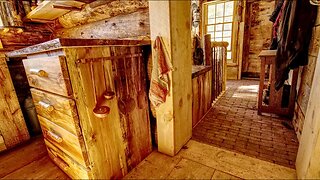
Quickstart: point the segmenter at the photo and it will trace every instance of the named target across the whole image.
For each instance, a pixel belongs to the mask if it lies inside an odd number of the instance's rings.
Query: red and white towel
[[[165,50],[164,45],[162,39],[158,36],[155,41],[153,47],[156,54],[154,57],[153,61],[153,65],[151,78],[151,82],[149,94],[149,98],[152,104],[156,107],[165,102],[170,89],[169,90],[170,84],[169,73],[172,69],[171,62],[167,58],[165,54]]]

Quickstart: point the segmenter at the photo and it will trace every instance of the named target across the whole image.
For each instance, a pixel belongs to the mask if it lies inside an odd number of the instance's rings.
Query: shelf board
[[[34,19],[35,21],[39,20],[38,21],[44,20],[42,21],[50,21],[54,20],[59,17],[71,11],[72,10],[68,9],[54,8],[54,6],[61,6],[80,9],[86,3],[82,2],[73,0],[64,1],[54,0],[45,0],[40,4],[25,17],[28,19]]]
[[[7,28],[12,29],[16,29],[25,28],[22,26],[0,26],[0,29],[4,29]]]

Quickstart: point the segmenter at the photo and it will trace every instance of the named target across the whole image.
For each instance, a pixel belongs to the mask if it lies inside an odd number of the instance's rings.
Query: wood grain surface
[[[28,80],[30,86],[50,92],[61,95],[68,96],[72,96],[72,90],[69,78],[65,59],[62,55],[58,57],[51,57],[39,58],[27,59],[23,60],[23,62],[27,76]],[[39,71],[43,72],[43,75],[36,72],[34,71]]]
[[[35,105],[37,113],[42,116],[63,128],[73,134],[77,136],[81,136],[81,131],[77,114],[76,106],[74,100],[70,99],[57,95],[32,88],[31,91],[33,99],[33,101]]]
[[[0,116],[0,134],[3,137],[6,148],[11,148],[16,145],[22,142],[26,141],[30,138],[29,134],[20,106],[11,78],[6,62],[5,58],[0,58]]]
[[[74,135],[62,128],[48,120],[38,115],[38,118],[40,122],[44,137],[46,140],[53,144],[71,157],[78,162],[84,166],[88,164],[85,159],[80,142],[82,137],[78,137]],[[52,137],[51,133],[60,138],[61,138],[61,141],[58,141],[57,138]]]
[[[212,70],[210,70],[192,79],[192,91],[193,95],[192,108],[192,125],[194,128],[197,124],[208,111],[211,107],[212,101],[211,95],[212,97]]]
[[[88,152],[89,158],[96,164],[92,168],[92,177],[97,178],[119,178],[127,174],[128,169],[131,169],[146,157],[151,151],[151,142],[148,107],[141,109],[137,108],[136,81],[141,79],[137,78],[136,74],[133,70],[134,65],[132,64],[133,60],[130,58],[125,58],[128,64],[125,71],[124,64],[124,59],[120,60],[119,59],[84,63],[75,63],[80,59],[91,59],[114,56],[121,54],[131,53],[130,46],[120,46],[116,47],[96,47],[68,48],[64,50],[68,61],[68,68],[73,89],[75,93],[74,96],[76,102],[83,134]],[[92,110],[96,105],[96,99],[99,99],[106,90],[114,90],[117,97],[110,100],[104,101],[104,105],[110,107],[110,112],[107,117],[99,118],[94,115]],[[128,98],[130,97],[134,99],[134,107],[131,112],[126,113],[120,112],[118,104],[123,97]],[[142,48],[132,46],[133,50]],[[93,76],[90,74],[93,69]],[[145,77],[142,82],[145,83]]]
[[[59,167],[73,179],[88,179],[89,175],[88,175],[90,171],[86,168],[84,167],[73,159],[58,148],[49,142],[50,141],[45,140],[45,144],[46,144],[49,157],[53,160],[54,163]]]

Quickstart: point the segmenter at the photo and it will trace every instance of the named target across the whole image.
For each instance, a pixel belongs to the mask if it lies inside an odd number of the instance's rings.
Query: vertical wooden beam
[[[319,114],[320,108],[320,75],[320,48],[319,50],[318,59],[316,65],[309,100],[302,133],[296,161],[296,167],[298,179],[303,179],[320,178],[320,165],[319,161],[320,155],[320,112]]]
[[[203,37],[203,46],[205,58],[205,65],[210,66],[212,65],[213,58],[212,55],[211,38],[211,34],[205,34]]]
[[[190,1],[168,1],[149,1],[150,25],[152,44],[157,36],[161,36],[163,39],[165,48],[168,52],[168,57],[171,61],[175,71],[170,72],[170,92],[165,103],[161,105],[157,110],[157,124],[158,146],[158,150],[161,152],[172,156],[176,154],[191,137],[192,133],[192,82],[191,78],[192,70],[191,29]],[[153,60],[154,58],[154,48],[153,51]]]

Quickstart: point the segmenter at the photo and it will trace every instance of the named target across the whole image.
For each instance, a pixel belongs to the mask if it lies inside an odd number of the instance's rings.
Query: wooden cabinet
[[[0,57],[0,151],[2,151],[13,147],[20,143],[27,141],[30,137],[19,103],[11,78],[9,70],[4,57]]]
[[[150,42],[146,41],[122,40],[96,40],[56,39],[48,42],[8,53],[8,56],[26,56],[26,60],[23,60],[32,94],[49,154],[53,161],[72,178],[82,178],[99,179],[120,178],[125,175],[148,155],[152,152],[152,148],[150,131],[149,112],[146,89],[146,79],[145,62]]]

